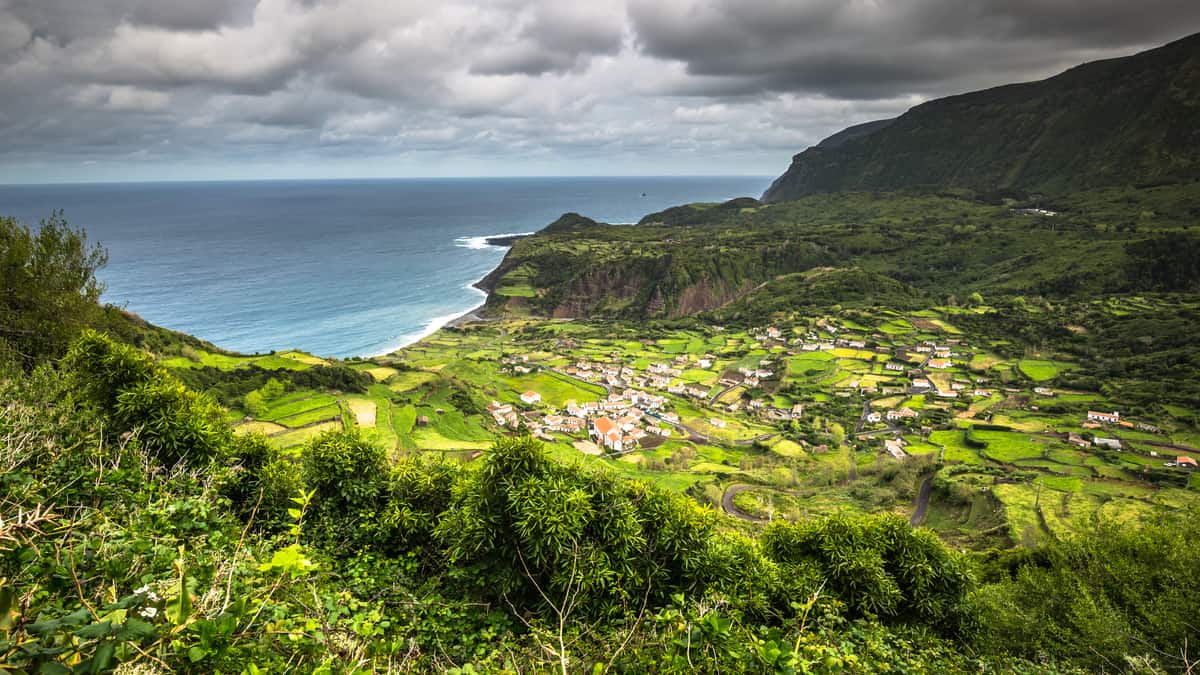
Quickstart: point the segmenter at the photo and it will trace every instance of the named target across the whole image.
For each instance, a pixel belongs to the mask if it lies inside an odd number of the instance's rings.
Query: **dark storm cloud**
[[[257,0],[8,0],[0,3],[0,8],[7,8],[11,14],[33,28],[39,34],[58,43],[68,42],[85,37],[106,34],[119,24],[126,23],[156,26],[172,30],[194,31],[214,29],[220,26],[249,20]]]
[[[624,18],[620,14],[595,10],[593,5],[562,3],[545,5],[528,12],[519,20],[522,26],[514,43],[481,50],[472,60],[471,71],[478,74],[493,75],[521,74],[532,75],[572,70],[586,65],[589,59],[597,55],[616,54],[621,49]]]
[[[960,0],[815,0],[797,3],[772,0],[632,0],[628,12],[641,49],[650,55],[683,63],[694,80],[677,83],[676,92],[691,95],[721,95],[787,91],[856,98],[883,98],[904,93],[942,94],[969,87],[1043,75],[1085,59],[1122,54],[1136,48],[1156,45],[1200,28],[1200,3],[1193,0],[987,0],[967,2]]]
[[[433,156],[459,171],[505,172],[531,165],[550,172],[634,171],[626,161],[658,171],[776,171],[791,153],[849,124],[895,115],[929,97],[1047,75],[1084,60],[1131,53],[1200,29],[1200,1],[1030,0],[591,0],[88,0],[0,0],[0,181],[19,179],[35,164],[52,177],[56,168],[184,165],[193,161],[229,167],[245,162],[305,163],[318,173],[325,157],[374,167],[395,160],[398,172],[422,172]]]

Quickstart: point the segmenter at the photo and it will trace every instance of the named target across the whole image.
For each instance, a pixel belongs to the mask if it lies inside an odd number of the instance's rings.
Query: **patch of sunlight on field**
[[[271,444],[279,448],[287,448],[300,445],[317,436],[327,431],[343,429],[341,421],[329,421],[323,423],[275,435],[270,437]]]
[[[394,368],[388,367],[377,367],[366,370],[377,382],[383,382],[387,380],[391,377],[397,375],[399,371]]]
[[[309,365],[318,366],[328,365],[328,361],[312,355],[301,352],[291,351],[278,354],[280,357],[292,360]]]
[[[370,428],[376,426],[377,406],[374,401],[366,399],[348,399],[347,403],[359,427]]]
[[[270,435],[287,431],[287,427],[272,422],[264,421],[253,421],[237,424],[234,428],[235,433],[246,435],[244,434],[260,433],[266,435]]]
[[[770,446],[771,451],[782,456],[792,458],[803,457],[808,456],[801,445],[793,441],[784,439],[778,441]]]
[[[1036,381],[1042,381],[1051,379],[1058,375],[1061,370],[1071,367],[1073,365],[1068,363],[1045,360],[1031,359],[1022,359],[1018,364],[1019,369],[1027,376]]]
[[[595,444],[589,441],[575,441],[572,445],[583,454],[595,456],[599,456],[603,454],[602,449]],[[626,455],[626,457],[630,457],[633,455]]]

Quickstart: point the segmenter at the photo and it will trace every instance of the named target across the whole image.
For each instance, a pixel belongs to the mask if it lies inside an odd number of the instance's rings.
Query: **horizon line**
[[[426,176],[352,177],[260,178],[237,178],[173,179],[86,180],[78,181],[39,181],[0,183],[0,188],[17,187],[101,185],[172,184],[268,183],[327,182],[359,182],[465,180],[583,179],[644,178],[774,178],[776,174],[721,174],[717,173],[675,174],[562,174],[530,175],[522,174],[506,176],[498,175]]]

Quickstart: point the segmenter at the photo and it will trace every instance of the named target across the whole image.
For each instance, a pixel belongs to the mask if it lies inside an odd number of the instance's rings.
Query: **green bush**
[[[386,494],[388,469],[384,450],[360,435],[356,428],[346,431],[328,431],[315,438],[306,446],[303,458],[303,482],[313,494],[310,521],[305,530],[311,538],[333,549],[367,546],[372,542],[368,535],[376,525]]]
[[[192,391],[153,363],[148,355],[132,347],[118,343],[102,334],[87,329],[70,348],[64,362],[85,401],[91,403],[108,423],[105,431],[111,436],[131,434],[164,465],[171,466],[183,462],[193,466],[201,466],[228,453],[232,440],[232,433],[225,421],[223,411],[210,397]]]
[[[775,522],[768,526],[761,537],[768,557],[784,566],[786,574],[797,576],[816,576],[824,580],[824,590],[846,605],[849,616],[915,623],[925,623],[948,633],[969,630],[970,617],[966,608],[967,596],[975,584],[964,557],[951,551],[931,531],[912,529],[904,518],[891,513],[863,517],[838,516],[800,523]]]
[[[269,409],[260,390],[253,390],[245,395],[243,399],[243,404],[246,412],[255,417],[261,417],[266,414]]]
[[[270,445],[266,438],[258,433],[235,437],[233,453],[238,459],[229,472],[223,473],[222,494],[229,499],[235,513],[243,520],[250,522],[262,531],[281,531],[289,522],[288,509],[296,506],[291,499],[301,493],[303,486],[299,466],[293,458],[284,455]]]
[[[99,332],[87,330],[73,343],[64,360],[63,364],[74,380],[85,400],[89,400],[103,411],[110,411],[115,408],[120,393],[131,388],[151,381],[156,375],[156,369],[149,355],[134,348],[117,342]]]
[[[188,389],[165,374],[153,381],[122,391],[118,398],[114,419],[125,428],[136,432],[141,443],[153,452],[159,461],[169,466],[182,462],[195,466],[201,466],[227,452],[233,435],[224,420],[223,411],[211,398]]]
[[[390,472],[386,489],[386,500],[372,535],[375,541],[387,544],[385,550],[395,555],[408,550],[419,554],[429,566],[442,560],[435,537],[435,530],[447,510],[451,507],[453,486],[459,475],[458,466],[444,460],[417,456],[402,458],[396,461]]]
[[[561,465],[548,459],[541,444],[529,438],[498,440],[478,470],[469,472],[455,485],[453,502],[436,530],[450,562],[457,568],[453,573],[469,591],[526,608],[539,608],[566,603],[592,614],[621,611],[680,590],[697,588],[712,574],[707,553],[715,515],[682,496],[660,491],[641,483],[620,480],[607,473]]]
[[[1114,669],[1129,656],[1145,656],[1170,671],[1183,672],[1196,654],[1184,651],[1195,643],[1197,602],[1195,584],[1200,575],[1200,512],[1194,508],[1136,529],[1120,522],[1100,521],[1079,537],[1048,543],[1026,554],[1013,557],[1009,574],[997,583],[986,585],[979,594],[982,621],[990,628],[979,636],[980,646],[986,650],[1034,658],[1046,654],[1099,671]]]

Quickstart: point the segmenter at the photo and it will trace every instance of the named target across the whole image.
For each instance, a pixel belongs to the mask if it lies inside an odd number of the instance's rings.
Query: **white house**
[[[907,457],[907,453],[903,450],[904,444],[901,439],[887,439],[885,442],[885,448],[895,459],[902,460]]]
[[[1087,414],[1087,419],[1090,421],[1098,422],[1102,424],[1120,424],[1120,413],[1115,411],[1111,413],[1098,412],[1089,410]]]
[[[534,405],[541,402],[542,397],[539,393],[532,391],[527,391],[520,395],[520,398],[522,402],[528,405]]]

